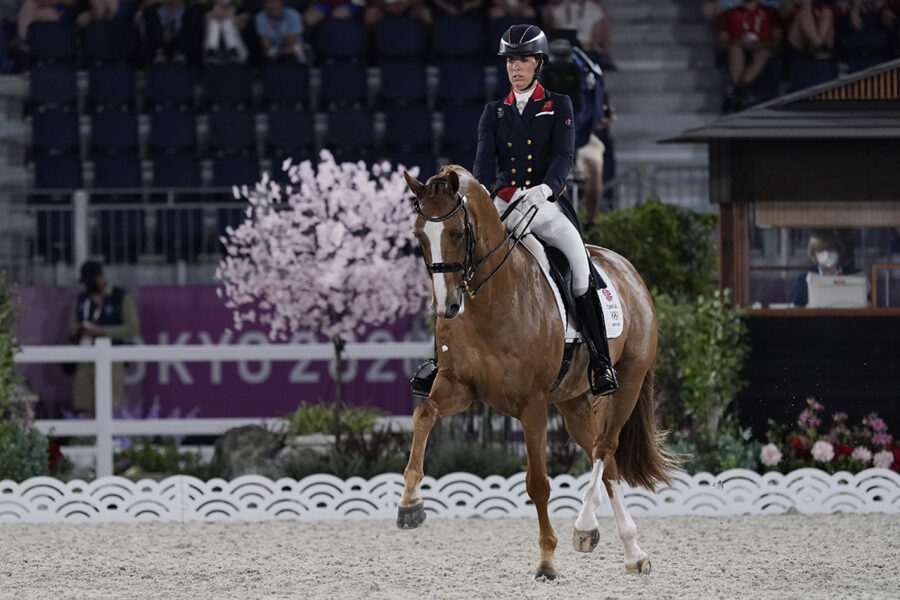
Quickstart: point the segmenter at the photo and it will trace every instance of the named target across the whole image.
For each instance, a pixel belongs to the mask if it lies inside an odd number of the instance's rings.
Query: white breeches
[[[576,296],[580,296],[588,290],[589,284],[590,269],[586,250],[580,235],[578,231],[562,210],[557,202],[543,202],[529,229],[543,242],[559,249],[566,256],[572,271],[572,282],[573,292]],[[509,204],[496,196],[493,202],[501,215],[505,212]],[[513,227],[522,214],[518,210],[510,216],[505,224],[509,227]]]
[[[248,54],[247,49],[233,20],[229,19],[222,21],[210,18],[206,24],[207,28],[206,32],[205,49],[218,50],[220,43],[224,43],[226,49],[234,49],[238,54],[241,62],[246,61]]]

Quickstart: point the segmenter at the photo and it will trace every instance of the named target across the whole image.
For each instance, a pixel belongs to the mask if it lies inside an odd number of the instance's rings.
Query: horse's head
[[[415,234],[420,243],[427,266],[432,278],[434,295],[433,300],[438,315],[450,320],[463,312],[466,286],[474,273],[475,265],[475,246],[476,242],[473,219],[466,197],[460,193],[460,180],[456,171],[444,166],[440,172],[432,177],[424,184],[404,171],[406,180],[415,197],[414,208],[416,213]]]

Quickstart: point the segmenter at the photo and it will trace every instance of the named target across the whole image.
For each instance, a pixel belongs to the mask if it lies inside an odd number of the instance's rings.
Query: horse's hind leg
[[[612,480],[606,480],[606,485],[610,498],[617,529],[620,538],[624,546],[625,554],[626,573],[633,574],[650,574],[651,565],[648,555],[637,545],[637,533],[635,524],[625,504],[623,491],[618,481]]]
[[[573,533],[574,550],[581,552],[593,552],[599,541],[599,524],[595,512],[602,500],[602,462],[593,460],[593,446],[596,436],[596,421],[593,416],[590,401],[591,395],[586,394],[567,402],[558,404],[557,407],[563,416],[566,428],[573,439],[587,454],[590,462],[594,466],[590,482],[583,495],[583,505],[576,521]]]
[[[413,437],[408,464],[404,472],[404,489],[399,502],[397,523],[399,528],[408,529],[418,527],[425,519],[424,501],[419,494],[419,484],[424,476],[423,463],[428,436],[438,418],[446,417],[463,411],[472,403],[472,397],[468,390],[453,379],[439,372],[432,387],[430,396],[416,408],[413,415]]]
[[[558,575],[554,565],[554,554],[557,543],[557,539],[549,519],[548,506],[550,495],[550,485],[546,467],[547,423],[546,405],[542,403],[531,404],[520,417],[527,453],[526,489],[537,511],[540,531],[539,541],[541,558],[534,576],[537,579],[543,577],[549,580],[555,579]]]

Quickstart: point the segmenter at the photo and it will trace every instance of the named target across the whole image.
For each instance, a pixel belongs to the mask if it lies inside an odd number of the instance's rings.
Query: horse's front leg
[[[547,421],[547,410],[546,405],[539,403],[528,408],[526,413],[520,417],[527,450],[527,464],[526,489],[537,511],[540,531],[540,561],[534,576],[535,580],[543,576],[550,581],[559,576],[554,565],[554,553],[558,542],[550,522],[548,512],[548,504],[550,496],[550,485],[546,467]]]
[[[399,502],[397,524],[401,529],[410,529],[418,527],[425,519],[424,501],[419,494],[419,485],[424,475],[423,464],[428,436],[438,418],[443,418],[464,411],[472,403],[472,397],[467,388],[445,373],[439,372],[435,380],[429,397],[416,408],[413,415],[413,436],[409,460],[404,473],[404,489]]]

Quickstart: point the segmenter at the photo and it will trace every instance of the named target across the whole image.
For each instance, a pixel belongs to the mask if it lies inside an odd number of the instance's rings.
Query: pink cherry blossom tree
[[[296,165],[284,162],[291,184],[284,187],[265,177],[252,188],[235,189],[235,197],[249,200],[245,221],[235,228],[228,228],[221,240],[227,251],[214,276],[222,284],[219,294],[233,312],[235,329],[241,329],[245,323],[263,323],[272,340],[284,340],[300,329],[317,332],[333,340],[337,362],[337,399],[340,403],[341,355],[344,343],[371,326],[383,325],[423,310],[430,295],[429,279],[421,259],[413,250],[418,246],[413,234],[414,217],[408,198],[410,193],[400,168],[392,170],[387,163],[367,169],[363,163],[337,163],[329,152],[323,151],[317,167],[308,160]]]

